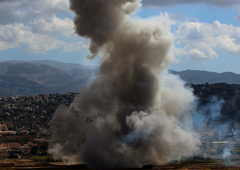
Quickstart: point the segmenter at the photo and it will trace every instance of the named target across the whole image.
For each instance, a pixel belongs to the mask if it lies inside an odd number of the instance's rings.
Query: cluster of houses
[[[29,154],[32,146],[33,146],[37,145],[31,142],[26,143],[28,144],[21,145],[20,143],[16,142],[12,142],[10,143],[1,143],[0,146],[0,158],[5,158],[11,154],[19,154],[21,153],[22,155],[27,154]]]
[[[220,158],[239,157],[240,153],[239,149],[240,145],[240,128],[238,127],[234,127],[224,131],[219,131],[215,129],[202,129],[198,131],[197,131],[201,138],[201,148],[198,152],[198,154],[205,157]]]
[[[0,146],[0,158],[5,158],[9,156],[10,154],[17,155],[19,159],[20,158],[22,157],[19,155],[23,155],[30,154],[32,147],[36,146],[40,143],[42,142],[46,142],[48,140],[38,139],[34,139],[34,140],[24,143],[26,144],[21,145],[20,143],[16,142],[1,143]]]
[[[0,125],[0,135],[13,135],[17,133],[22,134],[27,134],[33,132],[45,131],[50,128],[50,121],[52,116],[56,109],[60,105],[70,105],[74,98],[79,95],[78,93],[56,94],[51,94],[45,93],[47,94],[38,95],[20,96],[0,97],[0,122],[8,126]]]
[[[53,114],[56,109],[59,105],[70,105],[74,98],[80,94],[75,93],[59,94],[50,94],[46,93],[41,95],[17,96],[4,97],[0,97],[0,141],[1,139],[0,148],[0,158],[5,158],[12,154],[20,156],[21,155],[29,154],[32,147],[47,140],[39,139],[34,139],[42,135],[47,138],[51,135],[50,132],[50,122]],[[26,143],[21,145],[22,139],[26,141]]]
[[[5,124],[0,124],[0,136],[6,135],[7,136],[11,136],[16,134],[17,133],[21,133],[19,134],[25,135],[29,134],[29,130],[22,130],[18,131],[8,130],[7,125]]]

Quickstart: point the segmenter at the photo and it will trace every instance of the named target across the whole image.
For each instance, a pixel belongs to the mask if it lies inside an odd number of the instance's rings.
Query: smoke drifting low
[[[184,83],[177,77],[164,72],[168,67],[168,64],[174,60],[171,51],[173,43],[173,37],[168,26],[162,21],[156,17],[148,19],[141,19],[129,16],[141,6],[140,1],[136,0],[70,0],[70,9],[74,11],[76,15],[74,21],[76,33],[80,36],[90,39],[90,51],[92,55],[87,57],[91,59],[97,56],[101,56],[101,65],[97,78],[85,89],[81,91],[81,97],[76,98],[70,107],[61,106],[56,111],[51,122],[53,132],[52,139],[52,148],[48,151],[53,154],[56,159],[64,159],[71,158],[77,154],[81,155],[85,163],[91,168],[123,168],[140,167],[144,164],[160,165],[180,156],[188,156],[197,150],[200,143],[199,139],[191,129],[192,125],[189,116],[191,109],[191,103],[195,100],[191,90],[184,87]],[[86,137],[86,142],[82,145],[80,141],[82,137]]]

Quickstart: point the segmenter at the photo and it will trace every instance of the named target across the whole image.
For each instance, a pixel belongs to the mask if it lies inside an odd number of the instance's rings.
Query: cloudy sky
[[[176,62],[170,65],[170,69],[179,71],[189,69],[222,72],[230,71],[240,74],[240,0],[142,0],[143,6],[136,14],[140,18],[156,17],[160,17],[168,23],[175,38],[174,51],[176,58]],[[98,65],[99,61],[95,60],[90,61],[86,59],[88,53],[88,41],[74,34],[72,19],[74,15],[69,9],[69,4],[68,0],[0,0],[0,61],[13,60],[23,60],[27,61],[34,60],[54,60],[71,63],[78,63],[86,65]]]

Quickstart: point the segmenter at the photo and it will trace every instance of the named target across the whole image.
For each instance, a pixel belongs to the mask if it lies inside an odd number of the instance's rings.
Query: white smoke
[[[90,50],[91,54],[90,59],[98,55],[102,57],[102,61],[97,78],[85,89],[81,91],[81,97],[77,97],[69,108],[64,106],[57,109],[51,121],[53,133],[51,146],[53,147],[57,144],[61,151],[52,148],[51,152],[54,156],[60,158],[59,153],[62,155],[80,154],[87,165],[91,168],[123,168],[140,167],[145,164],[161,165],[180,156],[190,156],[197,150],[200,143],[197,135],[191,130],[192,126],[190,116],[192,109],[191,104],[195,100],[191,90],[186,88],[183,82],[177,77],[164,72],[168,67],[169,63],[174,60],[172,53],[173,37],[167,24],[156,17],[148,19],[134,19],[127,15],[135,12],[140,5],[140,1],[134,0],[70,0],[70,9],[77,13],[74,21],[76,32],[79,35],[90,39]],[[82,138],[87,138],[83,145],[80,141]]]

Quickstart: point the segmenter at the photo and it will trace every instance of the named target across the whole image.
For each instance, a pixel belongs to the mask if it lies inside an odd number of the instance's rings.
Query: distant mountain
[[[213,72],[204,71],[192,70],[185,70],[187,71],[182,71],[178,72],[174,71],[169,71],[172,72],[174,74],[179,75],[185,82],[193,84],[197,84],[214,83],[221,83],[236,84],[240,84],[240,75],[230,72],[219,73]]]
[[[25,95],[42,93],[44,92],[45,86],[42,85],[38,83],[24,78],[19,76],[12,76],[0,75],[0,96],[10,96]]]
[[[85,87],[91,82],[92,82],[98,73],[99,67],[95,66],[86,66],[79,64],[75,64],[59,62],[50,60],[34,61],[28,62],[12,60],[13,61],[0,62],[0,96],[8,96],[23,95],[49,93],[57,93],[76,92],[80,92],[81,89]],[[187,83],[196,84],[217,83],[240,84],[240,75],[231,72],[219,73],[203,71],[191,70],[182,71],[176,72],[178,71],[169,70],[173,74],[178,75]]]
[[[12,60],[8,60],[10,61],[1,62],[4,63],[16,64],[21,63],[30,63],[36,65],[45,65],[53,67],[64,70],[72,71],[77,72],[98,72],[98,67],[96,66],[88,66],[79,64],[69,63],[60,62],[51,60],[39,60],[31,61],[25,62],[27,61]]]
[[[53,67],[46,65],[38,65],[32,64],[28,62],[11,62],[7,63],[0,63],[0,96],[28,95],[31,94],[39,94],[48,92],[49,93],[57,93],[76,92],[80,92],[80,90],[88,85],[93,79],[96,75],[96,72],[92,71],[87,71],[82,73],[71,71],[64,70]]]

